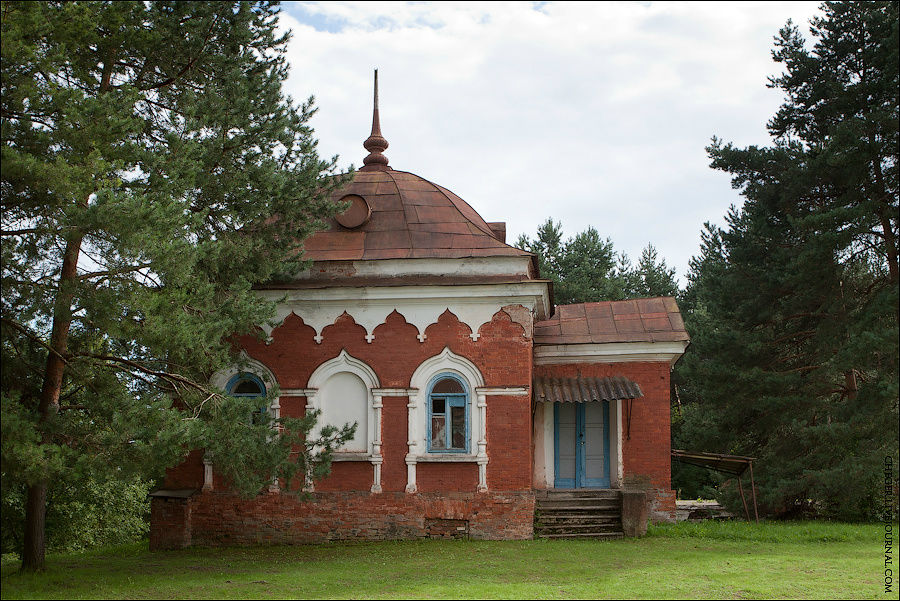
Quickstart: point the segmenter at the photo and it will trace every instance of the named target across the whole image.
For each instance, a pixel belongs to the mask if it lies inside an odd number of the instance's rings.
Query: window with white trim
[[[436,376],[429,385],[428,402],[428,453],[467,453],[470,447],[470,395],[463,380],[453,373],[443,373]]]
[[[476,403],[476,390],[485,384],[483,377],[476,365],[464,356],[455,354],[446,346],[442,352],[426,359],[416,368],[410,379],[410,388],[415,391],[410,398],[408,421],[409,458],[416,458],[420,461],[474,461],[476,456],[484,447],[482,440],[484,436],[482,418]],[[457,441],[453,440],[454,405],[459,397],[451,396],[460,394],[459,388],[446,381],[435,389],[436,385],[446,378],[454,379],[462,388],[465,399],[463,418],[465,426],[459,426],[460,412],[456,410],[457,428]],[[437,420],[436,427],[444,426],[446,434],[443,439],[432,440],[432,418],[436,416],[443,416],[443,420]],[[441,414],[441,403],[433,407],[432,398],[446,398]],[[459,444],[459,435],[463,427],[466,438],[464,444]],[[414,488],[414,484],[407,483]]]

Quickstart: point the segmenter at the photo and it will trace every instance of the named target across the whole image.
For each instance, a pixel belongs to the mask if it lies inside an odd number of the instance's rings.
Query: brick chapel
[[[229,394],[264,393],[277,387],[279,395],[269,408],[276,416],[302,416],[308,407],[320,410],[320,423],[358,423],[355,437],[335,454],[331,472],[305,499],[274,486],[251,500],[232,493],[200,450],[192,451],[183,465],[168,471],[163,488],[151,494],[151,549],[259,543],[294,543],[346,539],[396,539],[455,536],[485,539],[521,539],[536,536],[617,536],[640,533],[648,521],[674,521],[675,498],[670,481],[670,371],[688,345],[688,337],[673,297],[554,306],[551,282],[539,275],[535,256],[505,243],[505,223],[487,221],[455,193],[420,176],[392,168],[383,152],[389,147],[380,130],[376,77],[374,116],[363,166],[335,196],[350,207],[303,244],[311,266],[288,284],[260,288],[259,294],[283,301],[265,342],[250,336],[240,339],[246,361],[241,368],[215,375],[213,383]]]

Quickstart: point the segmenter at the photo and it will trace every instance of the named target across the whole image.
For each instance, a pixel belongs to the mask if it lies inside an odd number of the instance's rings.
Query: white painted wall
[[[370,401],[368,388],[358,376],[349,372],[340,372],[328,378],[325,383],[319,391],[321,397],[320,406],[323,412],[321,423],[340,427],[348,423],[357,423],[357,429],[354,437],[338,449],[340,451],[365,453],[369,452],[369,429],[368,418]]]

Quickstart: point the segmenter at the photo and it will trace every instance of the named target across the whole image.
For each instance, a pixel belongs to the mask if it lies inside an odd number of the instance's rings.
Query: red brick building
[[[350,208],[304,244],[313,266],[289,284],[259,291],[276,298],[286,297],[266,343],[248,337],[241,342],[250,366],[217,375],[214,383],[232,393],[257,392],[277,385],[280,395],[270,409],[278,416],[301,416],[308,407],[320,409],[322,423],[358,423],[357,435],[336,454],[330,477],[317,483],[308,501],[274,487],[250,501],[231,493],[199,450],[168,474],[164,489],[152,495],[151,548],[267,542],[303,542],[342,539],[389,539],[455,535],[495,539],[530,538],[534,534],[535,502],[557,490],[641,491],[652,520],[674,520],[675,503],[670,483],[670,369],[689,341],[673,298],[553,306],[551,282],[540,278],[534,256],[505,243],[505,223],[487,223],[472,207],[448,190],[416,175],[389,168],[376,105],[372,134],[366,141],[364,166],[336,196],[350,202]]]

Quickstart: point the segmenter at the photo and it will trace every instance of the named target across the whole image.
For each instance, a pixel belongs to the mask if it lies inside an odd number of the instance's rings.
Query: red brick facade
[[[248,501],[227,492],[227,484],[215,477],[212,490],[203,491],[202,452],[193,451],[183,464],[167,473],[166,488],[198,490],[187,499],[155,498],[152,503],[151,548],[272,542],[295,543],[345,539],[387,539],[460,536],[491,539],[532,537],[534,504],[531,394],[487,396],[487,492],[477,492],[478,466],[473,462],[416,464],[416,493],[407,493],[408,396],[383,396],[381,493],[372,493],[373,467],[368,461],[334,461],[330,477],[315,484],[315,493],[307,500],[290,493],[268,492]],[[639,384],[645,396],[633,402],[629,438],[622,432],[624,487],[645,489],[651,501],[650,516],[658,520],[674,520],[674,497],[670,483],[669,366],[668,362],[533,365],[533,342],[504,310],[480,328],[478,340],[472,340],[470,328],[448,311],[426,330],[424,343],[417,338],[419,331],[395,311],[374,332],[374,340],[367,342],[364,330],[346,313],[324,329],[322,343],[315,343],[314,330],[293,314],[273,332],[269,345],[247,336],[240,342],[249,355],[271,369],[282,389],[303,389],[316,368],[344,351],[369,365],[377,374],[381,388],[408,388],[414,371],[425,360],[441,353],[445,348],[475,364],[488,387],[530,388],[533,377],[624,376]],[[301,416],[306,409],[306,397],[282,395],[280,402],[282,416]]]
[[[467,537],[477,539],[523,539],[532,537],[534,506],[534,495],[529,491],[514,492],[462,493],[445,492],[420,493],[316,492],[307,500],[292,495],[267,493],[249,500],[221,492],[204,492],[187,499],[154,499],[152,504],[150,549],[180,548],[190,545],[214,546],[270,543],[293,544],[345,540],[389,540],[430,537]]]
[[[215,477],[213,491],[205,491],[187,499],[153,499],[151,546],[155,548],[193,544],[239,544],[259,542],[302,542],[348,538],[402,538],[447,535],[447,524],[455,524],[473,538],[524,538],[531,537],[534,499],[531,487],[531,403],[529,395],[491,395],[487,401],[488,444],[487,493],[477,493],[478,467],[475,463],[418,463],[416,477],[417,493],[407,494],[407,397],[387,396],[382,399],[382,494],[372,494],[373,468],[368,461],[334,461],[330,477],[316,483],[312,500],[303,502],[291,494],[269,493],[248,501],[227,493],[227,484]],[[268,345],[248,336],[240,341],[247,354],[270,368],[282,389],[305,388],[315,368],[344,351],[372,367],[382,388],[408,388],[414,371],[425,360],[447,349],[475,364],[488,387],[530,387],[532,342],[523,335],[524,329],[502,310],[480,328],[478,340],[472,340],[470,328],[448,311],[426,330],[425,342],[419,342],[417,329],[396,312],[374,330],[374,341],[366,342],[365,330],[346,314],[324,329],[322,344],[315,343],[314,331],[293,314],[274,332]],[[203,488],[202,452],[194,451],[183,464],[167,472],[166,488]],[[305,397],[281,396],[280,404],[282,416],[301,416],[306,409]]]

